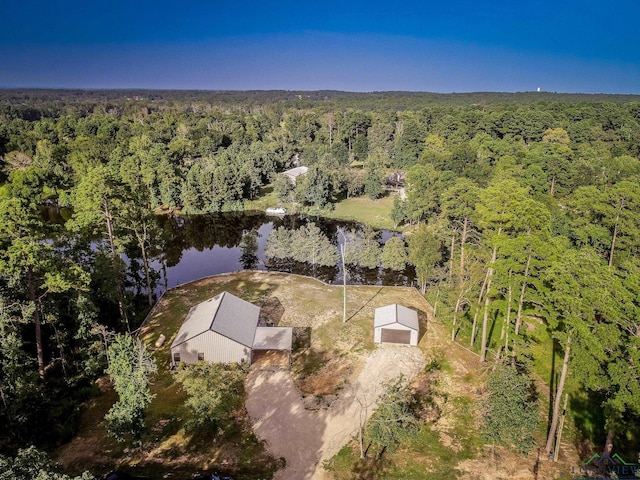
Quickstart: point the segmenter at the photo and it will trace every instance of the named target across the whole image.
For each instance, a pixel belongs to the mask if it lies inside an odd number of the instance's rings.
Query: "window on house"
[[[199,352],[197,356],[197,360],[200,361],[204,361],[204,353]]]
[[[173,355],[173,362],[175,363],[179,363],[181,361],[180,358],[180,353],[178,352],[174,352]]]

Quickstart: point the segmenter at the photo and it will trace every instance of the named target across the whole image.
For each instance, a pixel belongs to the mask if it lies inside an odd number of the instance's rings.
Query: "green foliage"
[[[292,198],[292,193],[294,189],[294,185],[286,176],[282,175],[277,175],[273,183],[274,191],[279,201],[284,202],[291,202]]]
[[[403,239],[399,237],[392,237],[384,245],[382,256],[382,264],[384,268],[401,271],[405,269],[408,258],[407,248]]]
[[[123,441],[129,436],[138,439],[144,428],[144,411],[153,398],[149,388],[149,376],[156,372],[157,368],[152,358],[140,341],[127,334],[118,334],[108,349],[109,357],[109,366],[107,371],[119,396],[118,401],[114,404],[105,417],[108,432],[119,441]]]
[[[263,185],[295,160],[311,168],[295,189],[276,180],[276,196],[315,208],[330,209],[335,199],[379,191],[375,171],[395,166],[407,171],[407,202],[395,195],[392,219],[395,226],[428,220],[434,240],[410,249],[422,289],[435,276],[433,267],[445,260],[450,269],[447,285],[439,285],[441,311],[452,312],[462,337],[470,331],[472,318],[488,297],[489,345],[514,350],[521,361],[533,352],[550,359],[542,346],[527,348],[535,340],[528,327],[517,332],[518,322],[542,322],[563,347],[573,333],[570,368],[577,384],[607,400],[601,405],[622,436],[631,434],[627,426],[638,422],[638,276],[640,146],[640,111],[637,97],[536,94],[468,94],[380,93],[308,92],[297,101],[290,92],[149,92],[140,98],[140,92],[0,92],[0,286],[4,303],[0,333],[1,393],[8,399],[0,416],[13,445],[27,445],[45,429],[58,432],[54,412],[71,411],[77,399],[69,394],[90,382],[103,361],[90,346],[90,328],[96,320],[122,330],[133,307],[133,291],[152,290],[156,274],[151,269],[163,236],[153,226],[152,208],[161,206],[193,213],[240,209],[259,194]],[[335,266],[338,252],[316,232],[275,230],[267,243],[270,256]],[[42,202],[73,207],[73,215],[65,230],[42,221],[37,210]],[[243,264],[250,265],[255,244],[250,233],[243,240]],[[383,251],[383,264],[401,266],[401,251]],[[371,250],[357,264],[375,266],[380,260],[373,241]],[[368,163],[366,170],[347,167],[353,159]],[[488,291],[483,291],[483,278],[490,279]],[[63,429],[74,429],[70,420]]]
[[[273,230],[267,240],[267,245],[265,249],[265,254],[269,257],[279,259],[292,259],[299,262],[305,262],[312,265],[333,266],[338,262],[338,254],[336,249],[324,234],[314,223],[310,223],[295,230],[289,230],[283,227],[279,227]]]
[[[186,404],[192,411],[193,427],[208,427],[212,428],[224,426],[230,420],[232,413],[243,405],[244,397],[244,380],[248,371],[248,366],[239,364],[228,364],[199,362],[193,365],[184,365],[179,368],[176,378],[182,385],[188,396]]]
[[[378,233],[369,227],[365,226],[362,230],[346,232],[346,241],[345,262],[350,264],[368,268],[376,268],[380,264],[381,256],[380,247],[377,238]]]
[[[367,162],[366,176],[364,182],[364,193],[374,200],[382,196],[384,192],[383,182],[384,180],[381,168],[381,165],[385,163],[380,153],[377,152],[370,156]]]
[[[395,195],[394,200],[393,207],[390,215],[395,228],[396,227],[408,219],[408,210],[406,202],[400,198],[400,195]]]
[[[515,367],[507,365],[498,365],[487,379],[487,389],[488,393],[485,403],[486,411],[483,424],[486,437],[491,443],[505,446],[516,449],[520,452],[527,453],[535,444],[533,433],[536,429],[538,421],[536,403],[533,396],[531,379],[526,375],[518,372]]]
[[[281,259],[291,258],[292,255],[291,250],[291,245],[292,231],[282,226],[274,228],[267,239],[265,250],[265,255],[270,258]]]
[[[317,165],[313,165],[308,171],[297,183],[295,190],[296,199],[305,205],[311,205],[320,208],[324,208],[330,203],[334,201],[334,186],[330,171]]]
[[[415,165],[407,172],[406,177],[407,186],[406,189],[408,197],[407,204],[408,213],[411,219],[417,222],[426,221],[439,210],[438,198],[445,187],[442,178],[442,173],[434,168],[432,164],[429,163],[425,165]]]
[[[441,251],[442,243],[425,224],[421,224],[418,229],[409,238],[409,254],[408,259],[411,264],[415,266],[422,293],[424,294],[426,290],[426,286],[434,274],[436,265],[440,262],[442,255]]]
[[[15,457],[9,457],[0,455],[0,480],[94,480],[93,476],[87,472],[75,477],[71,477],[62,473],[60,467],[51,460],[46,453],[38,450],[33,446],[27,448],[19,449]]]
[[[386,386],[385,392],[381,398],[375,411],[368,422],[365,436],[379,452],[386,450],[392,453],[399,444],[415,438],[419,430],[419,421],[412,409],[411,397],[404,385],[404,379],[400,378],[394,382]]]

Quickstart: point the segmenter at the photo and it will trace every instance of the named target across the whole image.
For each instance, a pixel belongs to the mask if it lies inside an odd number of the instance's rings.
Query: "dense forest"
[[[482,361],[508,363],[535,372],[537,357],[559,355],[558,376],[551,375],[552,402],[549,417],[547,451],[552,451],[568,375],[576,380],[589,398],[588,408],[602,412],[595,429],[584,436],[609,451],[621,442],[638,444],[640,403],[640,97],[611,95],[511,94],[461,94],[306,92],[229,92],[0,90],[0,454],[33,444],[46,450],[68,439],[76,432],[80,403],[92,394],[93,380],[105,372],[107,345],[116,332],[133,332],[151,304],[158,274],[151,266],[163,246],[157,214],[194,214],[241,210],[267,194],[297,211],[321,214],[343,199],[363,195],[374,199],[385,195],[384,177],[394,171],[406,172],[405,195],[395,195],[392,222],[406,233],[408,249],[398,239],[378,252],[378,257],[347,260],[368,267],[414,264],[420,285],[451,327],[451,336],[479,351]],[[46,205],[65,207],[68,219],[63,225],[45,221],[39,210]],[[310,168],[295,186],[277,174],[298,164]],[[541,351],[529,325],[544,324],[552,351]],[[269,243],[272,253],[293,242],[292,233],[281,229]],[[350,232],[352,242],[371,242],[372,232]],[[322,265],[338,262],[336,251],[314,261]],[[275,252],[274,258],[297,255]],[[306,236],[319,235],[309,226]]]

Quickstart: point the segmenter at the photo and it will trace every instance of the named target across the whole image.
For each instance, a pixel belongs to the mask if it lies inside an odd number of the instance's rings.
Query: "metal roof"
[[[284,174],[295,178],[295,177],[306,174],[308,171],[308,167],[304,166],[299,166],[301,167],[297,167],[281,172]]]
[[[222,293],[191,308],[177,335],[172,344],[171,348],[185,342],[206,331],[211,330],[248,347],[252,348],[258,322],[260,308],[227,292]]]
[[[418,331],[419,327],[418,316],[416,311],[398,304],[391,304],[391,305],[380,307],[375,310],[374,323],[374,328],[381,327],[395,323],[398,323],[414,330]]]
[[[291,351],[292,345],[292,327],[257,327],[254,340],[253,347],[254,350],[287,350]]]

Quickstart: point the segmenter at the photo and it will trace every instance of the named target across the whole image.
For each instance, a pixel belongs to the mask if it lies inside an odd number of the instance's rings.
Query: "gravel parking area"
[[[286,467],[277,473],[275,478],[283,480],[304,479],[325,479],[322,462],[331,458],[358,432],[360,418],[370,418],[377,401],[384,392],[384,385],[402,375],[409,381],[425,366],[425,359],[420,349],[402,345],[383,344],[377,347],[369,356],[357,380],[344,388],[335,402],[327,409],[313,411],[305,409],[300,393],[296,388],[289,371],[276,367],[253,368],[246,381],[247,397],[246,406],[257,436],[266,441],[268,450],[275,456],[286,458]]]

